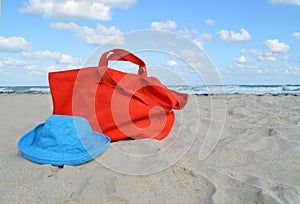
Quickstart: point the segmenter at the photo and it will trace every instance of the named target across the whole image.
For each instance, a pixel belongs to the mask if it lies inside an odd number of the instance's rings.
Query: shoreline
[[[300,96],[300,94],[282,93],[277,94],[269,93],[260,94],[246,93],[228,93],[214,94],[210,94],[204,93],[202,94],[195,93],[191,94],[188,95],[192,96],[228,96],[241,95],[264,96]],[[49,92],[31,91],[27,92],[0,92],[0,95],[6,95],[21,94],[28,95],[37,95],[41,94],[50,95],[52,94]]]
[[[267,94],[282,95],[300,95],[300,85],[294,84],[288,84],[284,85],[199,85],[195,86],[183,85],[164,85],[169,89],[190,94],[208,95],[229,94],[247,94],[262,95]],[[0,93],[13,92],[19,92],[23,93],[30,92],[41,92],[50,93],[50,86],[0,86]]]

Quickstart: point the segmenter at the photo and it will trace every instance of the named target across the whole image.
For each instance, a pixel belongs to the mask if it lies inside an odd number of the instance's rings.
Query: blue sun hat
[[[30,161],[42,164],[50,164],[58,166],[69,165],[75,165],[82,164],[94,159],[107,150],[110,143],[110,138],[97,132],[92,131],[90,124],[85,118],[76,116],[56,115],[51,115],[45,122],[37,126],[21,138],[18,143],[18,147],[22,155],[23,156]]]

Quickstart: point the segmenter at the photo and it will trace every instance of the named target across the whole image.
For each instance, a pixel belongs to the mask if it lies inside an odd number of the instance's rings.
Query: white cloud
[[[207,42],[213,39],[213,36],[212,35],[208,33],[205,33],[200,35],[196,38],[200,41],[203,42]]]
[[[170,67],[174,67],[178,65],[178,63],[174,60],[170,60],[166,62],[166,66]]]
[[[32,73],[47,74],[48,72],[52,72],[66,70],[79,68],[75,65],[73,65],[71,64],[66,67],[66,66],[62,64],[50,65],[44,66],[32,65],[34,64],[31,64],[23,66],[23,70],[30,71],[30,73]]]
[[[275,56],[271,55],[264,54],[266,55],[261,55],[257,57],[259,61],[266,61],[273,62],[277,61],[277,58]]]
[[[10,66],[14,66],[14,67],[18,66],[22,66],[30,64],[29,63],[25,61],[13,59],[11,58],[8,58],[4,59],[4,60],[0,62],[0,67]]]
[[[240,56],[240,57],[233,59],[237,62],[242,63],[246,63],[247,62],[247,58],[243,55]]]
[[[78,67],[78,65],[72,64],[68,64],[67,67],[63,64],[57,64],[55,65],[51,65],[44,67],[44,70],[43,71],[47,73],[47,72],[51,72],[64,70],[68,69],[66,70],[73,69],[77,69]]]
[[[281,42],[280,43],[278,39],[268,39],[264,44],[268,51],[273,52],[281,53],[285,53],[289,51],[290,47],[287,45]]]
[[[151,23],[151,28],[153,28],[159,30],[173,30],[178,27],[177,26],[177,25],[175,21],[169,20],[170,21],[162,22],[155,22],[155,21]]]
[[[25,38],[21,37],[11,37],[5,38],[7,37],[0,36],[0,52],[18,52],[26,50],[30,48],[29,43],[27,42]]]
[[[249,53],[249,54],[254,56],[258,56],[262,55],[262,53],[254,49],[247,50],[243,49],[242,48],[241,53]]]
[[[31,71],[37,71],[39,69],[38,66],[34,65],[27,65],[23,67],[24,70]]]
[[[214,37],[210,34],[206,33],[202,34],[201,34],[196,37],[197,38],[192,41],[192,42],[196,44],[201,50],[204,50],[204,43],[212,40],[213,38]]]
[[[80,64],[78,63],[82,62],[82,60],[77,58],[75,58],[67,54],[61,54],[60,59],[57,61],[61,64]]]
[[[259,74],[263,74],[264,72],[265,71],[261,69],[258,69],[255,71]]]
[[[282,68],[284,68],[284,72],[287,74],[295,75],[299,75],[300,73],[299,74],[300,68],[299,67],[290,65],[284,65],[286,66]]]
[[[235,42],[239,42],[251,40],[251,38],[252,38],[250,34],[246,29],[242,28],[240,33],[237,33],[233,31],[226,30],[222,30],[218,32],[219,37],[222,41]]]
[[[182,30],[177,31],[184,36],[188,38],[189,38],[193,35],[198,34],[198,30],[194,29],[190,30],[186,28],[185,28]]]
[[[280,4],[291,5],[295,5],[300,6],[300,0],[268,0],[269,3],[274,4]]]
[[[199,34],[198,30],[194,29],[190,30],[186,28],[182,29],[184,30],[179,30],[178,32],[188,38],[192,39],[192,42],[198,46],[201,50],[204,50],[204,43],[209,41],[213,39],[213,36],[211,34],[207,33]]]
[[[203,42],[199,41],[201,40],[196,39],[191,42],[195,43],[201,50],[204,50],[204,47]]]
[[[194,29],[190,30],[186,28],[182,29],[184,30],[179,30],[178,32],[188,38],[194,38],[199,41],[202,42],[207,42],[213,39],[213,36],[211,34],[207,33],[199,34],[198,30]]]
[[[234,67],[241,69],[244,69],[246,66],[243,64],[237,63],[239,64],[235,64]]]
[[[210,19],[206,19],[205,22],[207,25],[214,25],[214,21]]]
[[[33,51],[28,52],[24,52],[22,53],[24,57],[36,59],[42,60],[46,60],[50,59],[55,60],[59,58],[61,54],[58,52],[53,52],[46,50],[44,51],[37,51],[33,52]]]
[[[251,62],[249,61],[255,62],[260,61],[260,62],[264,61],[273,62],[277,61],[277,57],[283,57],[277,53],[272,52],[268,51],[263,53],[264,52],[260,52],[254,49],[248,50],[242,49],[241,52],[242,54],[247,55],[247,62]],[[240,62],[237,57],[237,59],[235,59],[235,61]]]
[[[26,65],[21,68],[26,72],[26,74],[32,75],[30,76],[34,75],[41,76],[46,76],[48,72],[47,70],[48,69],[43,66],[42,67],[37,65],[29,64],[30,65]],[[59,71],[57,70],[52,70],[55,71]]]
[[[86,19],[107,20],[111,20],[111,9],[115,7],[122,8],[128,8],[135,4],[136,0],[111,0],[113,1],[107,0],[59,0],[61,1],[53,0],[30,0],[28,4],[25,7],[20,9],[20,13],[30,13],[39,14],[46,18],[82,18]]]
[[[206,59],[207,56],[206,56],[204,52],[199,52],[196,50],[192,50],[184,49],[186,50],[182,50],[181,49],[179,57],[180,56],[184,57],[182,58],[188,61],[202,61],[198,59]],[[174,53],[175,55],[177,54],[175,53]]]
[[[294,32],[292,35],[293,37],[299,40],[300,40],[300,32]]]
[[[33,52],[33,51],[28,52],[24,52],[22,53],[24,57],[41,60],[53,60],[57,63],[60,64],[74,64],[78,65],[82,63],[82,60],[78,58],[75,58],[67,54],[65,54],[58,52],[53,52],[46,50],[44,51],[37,51]]]
[[[184,49],[186,50],[181,50],[178,54],[181,58],[190,65],[195,68],[200,68],[201,70],[207,68],[201,63],[207,59],[207,57],[204,52],[199,52],[199,51],[195,49],[196,50],[192,50]],[[176,55],[177,55],[177,53],[170,53]]]
[[[125,41],[123,37],[121,36],[122,32],[114,26],[107,27],[97,23],[96,27],[95,29],[85,26],[80,26],[74,23],[65,23],[59,22],[57,23],[53,23],[51,26],[52,28],[60,30],[70,30],[76,33],[78,37],[88,43],[88,44],[101,45],[108,43],[111,45],[124,45]]]

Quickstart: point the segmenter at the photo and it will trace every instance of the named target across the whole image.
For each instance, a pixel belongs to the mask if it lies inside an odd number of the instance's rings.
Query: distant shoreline
[[[300,85],[206,85],[191,86],[187,85],[165,85],[170,89],[184,93],[192,95],[196,94],[197,95],[213,95],[225,94],[227,95],[236,94],[265,95],[263,94],[282,95],[300,95]],[[50,93],[50,86],[0,86],[0,93]]]
[[[212,93],[212,94],[203,93],[203,94],[194,93],[192,94],[188,94],[191,96],[231,96],[238,95],[242,96],[243,95],[247,95],[251,96],[251,95],[260,97],[261,96],[295,96],[299,96],[300,98],[300,94],[295,94],[289,93],[283,94],[285,93],[277,94],[268,93],[260,94],[254,94],[236,93],[228,93],[216,94]],[[0,95],[51,95],[50,92],[44,92],[34,91],[30,91],[28,92],[0,92]]]

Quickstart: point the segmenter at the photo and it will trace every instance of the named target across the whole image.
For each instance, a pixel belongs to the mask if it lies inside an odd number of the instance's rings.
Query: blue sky
[[[115,37],[138,30],[148,29],[167,30],[184,36],[204,50],[209,58],[218,70],[223,84],[300,84],[300,0],[230,0],[226,1],[208,0],[165,1],[127,0],[72,0],[3,0],[2,4],[0,28],[0,85],[47,85],[47,76],[48,72],[82,67],[91,54],[98,48]],[[181,64],[171,58],[161,62],[161,66],[172,68]],[[150,63],[151,58],[145,57],[146,63]],[[122,47],[121,41],[118,47]]]

